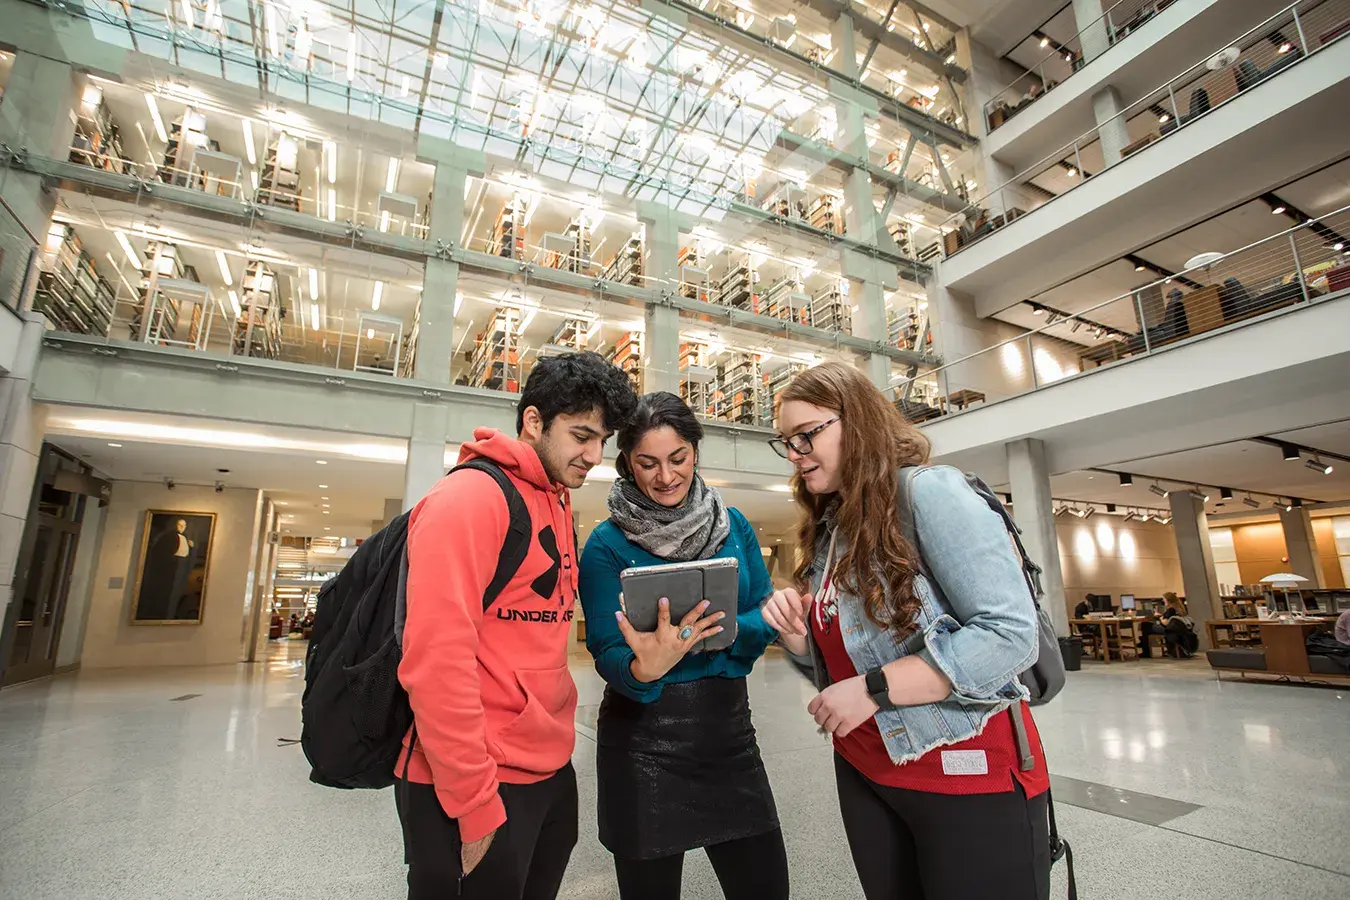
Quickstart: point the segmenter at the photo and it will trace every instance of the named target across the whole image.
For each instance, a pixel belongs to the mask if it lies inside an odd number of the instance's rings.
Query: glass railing
[[[18,310],[33,276],[33,266],[38,240],[25,223],[20,220],[8,203],[4,202],[6,181],[14,175],[9,169],[0,169],[0,283],[5,289],[0,291],[0,304],[11,310]]]
[[[1033,312],[1048,319],[1044,326],[897,384],[894,390],[896,403],[911,420],[921,422],[1034,391],[1099,367],[1157,353],[1195,337],[1242,322],[1344,294],[1350,286],[1350,210],[1350,205],[1228,254],[1203,254],[1188,269],[1080,311],[1059,310],[1028,300]]]
[[[1300,0],[1169,80],[1105,122],[1050,153],[944,222],[944,253],[949,256],[1071,190],[1122,159],[1161,141],[1250,89],[1350,34],[1350,0]]]
[[[984,109],[988,131],[992,132],[1039,100],[1109,48],[1135,32],[1172,4],[1175,0],[1117,0],[1104,13],[1087,24],[1062,44],[1044,32],[1033,33],[1027,40],[1037,41],[1040,49],[1048,49],[1044,56],[1033,66],[986,101]]]

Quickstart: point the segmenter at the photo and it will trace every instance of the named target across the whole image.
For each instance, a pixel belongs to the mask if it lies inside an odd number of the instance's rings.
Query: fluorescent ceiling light
[[[245,118],[240,120],[242,129],[246,154],[248,161],[251,166],[256,165],[257,161],[255,147],[252,132],[252,123],[250,119]]]
[[[536,315],[538,310],[533,308],[527,312],[522,320],[520,327],[520,331],[522,332],[529,327]]]
[[[373,327],[367,329],[366,338],[369,340],[373,340],[375,336],[375,331]]]
[[[258,191],[259,181],[258,173],[255,169],[249,171],[251,185],[254,192]]]
[[[394,157],[390,157],[386,176],[385,189],[386,193],[393,193],[396,189],[400,166],[399,160]]]
[[[381,233],[387,232],[390,224],[391,216],[390,212],[387,208],[381,211],[378,228]]]
[[[326,163],[327,179],[330,184],[335,184],[337,172],[337,144],[333,141],[325,141],[323,145],[323,150]]]
[[[242,314],[242,310],[237,292],[231,289],[228,293],[234,315],[236,319],[240,318]]]
[[[263,4],[268,50],[272,56],[280,56],[280,43],[277,28],[275,9],[272,5],[264,0]],[[189,1],[183,0],[185,4]]]
[[[194,18],[192,8],[191,0],[180,0],[180,8],[183,20],[187,28],[190,29],[194,27]]]
[[[1272,209],[1272,215],[1278,215],[1283,213],[1286,211],[1286,207],[1283,205],[1278,205]]]
[[[320,312],[317,302],[311,301],[311,306],[310,310],[311,314],[311,326],[314,331],[320,331]]]
[[[376,281],[372,292],[371,303],[373,310],[379,310],[381,303],[384,286],[384,281]]]
[[[1165,112],[1159,116],[1159,123],[1164,124],[1169,121],[1171,117],[1168,113]]]
[[[300,63],[301,67],[308,68],[308,61],[312,45],[312,35],[302,20],[297,29],[294,53],[295,59]]]
[[[227,287],[232,285],[232,277],[229,268],[228,261],[225,254],[222,250],[217,250],[215,255],[217,260],[222,278]]]
[[[310,268],[308,281],[311,300],[316,300],[319,292],[319,274],[316,268]]]
[[[328,194],[327,214],[328,221],[336,221],[336,210],[337,200],[335,188],[330,188]]]
[[[461,293],[457,293],[455,299],[452,316],[457,317],[462,306],[464,298]]]
[[[346,66],[346,76],[349,82],[354,79],[356,71],[357,38],[354,29],[349,34],[349,43],[347,51]]]
[[[138,270],[143,268],[143,263],[137,253],[129,242],[125,232],[115,229],[114,234],[115,238],[129,260]]]
[[[168,143],[168,136],[154,96],[150,93],[146,93],[145,98],[156,134],[160,141],[164,143]]]

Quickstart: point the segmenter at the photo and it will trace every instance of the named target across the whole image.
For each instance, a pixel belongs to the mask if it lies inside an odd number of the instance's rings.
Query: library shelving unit
[[[200,187],[199,178],[194,173],[194,160],[198,147],[207,145],[205,115],[187,106],[183,115],[170,124],[169,137],[159,174],[160,181],[179,186]]]
[[[70,157],[71,161],[123,175],[133,163],[124,151],[121,134],[104,99],[102,90],[93,84],[85,89],[80,105]]]
[[[770,193],[761,207],[765,211],[785,218],[800,219],[807,219],[808,202],[806,191],[792,182],[783,182]]]
[[[751,265],[751,260],[748,254],[742,254],[732,260],[728,270],[716,283],[716,301],[722,305],[755,313],[760,311],[760,297],[755,291],[757,275]]]
[[[811,297],[797,277],[790,275],[779,279],[762,292],[760,299],[760,307],[767,315],[805,325],[810,325],[810,315]]]
[[[115,308],[115,292],[106,280],[98,274],[93,258],[85,251],[72,226],[62,223],[53,223],[49,229],[47,242],[48,248],[54,248],[48,265],[40,272],[33,303],[34,310],[46,315],[58,329],[66,332],[108,336]]]
[[[252,260],[246,263],[245,275],[241,285],[243,292],[241,312],[235,323],[233,337],[233,354],[268,359],[276,359],[281,350],[281,326],[279,300],[276,295],[275,277],[262,261]]]
[[[680,391],[681,397],[696,415],[703,417],[711,417],[713,411],[711,400],[712,390],[711,386],[716,378],[716,369],[710,365],[708,357],[708,345],[696,342],[684,342],[679,346]]]
[[[420,330],[420,320],[422,305],[422,299],[419,294],[411,325],[407,333],[403,336],[397,377],[408,379],[414,378],[416,358],[416,352]]]
[[[602,280],[633,286],[642,286],[644,273],[643,242],[640,234],[636,234],[628,239],[605,268],[602,275]]]
[[[577,352],[584,350],[588,341],[587,336],[592,327],[593,322],[577,317],[565,317],[548,342],[545,347],[554,353]]]
[[[811,325],[817,328],[852,335],[852,309],[847,296],[842,290],[839,283],[832,283],[816,292],[813,297],[810,309],[811,315]]]
[[[845,235],[845,227],[840,211],[838,198],[831,194],[825,193],[818,197],[808,208],[806,216],[807,221],[811,226],[821,230],[841,235]]]
[[[545,266],[579,274],[584,273],[590,262],[590,233],[581,218],[573,220],[561,234],[548,234],[544,235]]]
[[[713,395],[713,418],[739,424],[753,425],[757,424],[761,413],[759,392],[763,382],[757,354],[733,350],[718,367],[718,376]]]
[[[798,363],[787,363],[771,373],[764,373],[763,378],[763,385],[761,393],[761,424],[771,425],[774,420],[778,395],[784,390],[798,373],[809,367],[804,364]]]
[[[911,350],[923,349],[919,344],[927,342],[925,318],[916,307],[909,307],[900,311],[888,310],[888,343],[900,349]]]
[[[150,269],[139,285],[138,309],[132,328],[139,333],[141,318],[147,308],[151,310],[150,326],[147,337],[148,342],[167,345],[182,343],[179,333],[181,302],[172,289],[175,284],[196,283],[195,272],[191,272],[182,263],[177,245],[164,241],[149,243],[146,255]]]
[[[681,248],[677,256],[677,268],[680,274],[679,295],[686,298],[698,300],[702,302],[711,302],[711,282],[706,260],[697,246],[693,244]]]
[[[525,248],[525,225],[526,205],[522,199],[517,196],[507,203],[500,212],[493,227],[488,252],[493,255],[513,259],[523,259]]]
[[[300,208],[301,191],[298,155],[299,144],[297,139],[282,132],[267,148],[256,198],[256,203],[289,208],[298,212]]]
[[[640,332],[627,332],[618,339],[613,350],[608,356],[608,361],[626,372],[635,390],[641,393],[642,379],[642,359],[644,335]]]
[[[520,310],[513,307],[503,307],[496,312],[485,330],[477,335],[472,357],[468,382],[470,386],[508,392],[519,392],[521,377],[519,345],[522,316]]]

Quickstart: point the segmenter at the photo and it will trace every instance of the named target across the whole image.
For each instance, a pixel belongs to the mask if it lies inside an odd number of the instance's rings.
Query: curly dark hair
[[[530,407],[537,408],[546,431],[558,415],[574,415],[600,409],[606,430],[613,433],[627,422],[637,404],[637,396],[627,375],[595,352],[585,351],[543,358],[533,368],[523,389],[517,408],[517,433],[523,432],[524,412]]]
[[[678,436],[689,443],[696,454],[704,433],[701,425],[690,408],[682,398],[669,392],[660,391],[640,396],[635,410],[627,422],[619,429],[617,443],[619,453],[617,469],[621,477],[629,478],[633,475],[628,457],[643,437],[650,431],[664,427],[671,427]]]

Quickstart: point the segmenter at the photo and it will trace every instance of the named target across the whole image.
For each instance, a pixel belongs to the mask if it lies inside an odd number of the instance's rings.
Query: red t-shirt
[[[934,748],[919,758],[898,766],[891,761],[875,718],[870,718],[844,737],[834,736],[834,747],[853,767],[873,782],[887,786],[931,793],[956,795],[1010,792],[1017,781],[1029,798],[1049,789],[1049,779],[1039,735],[1026,702],[1019,706],[1036,763],[1031,771],[1021,771],[1011,719],[1005,712],[992,716],[981,733],[958,743]],[[847,653],[838,619],[823,620],[820,602],[812,606],[810,617],[813,637],[822,651],[830,678],[836,683],[858,675]]]

